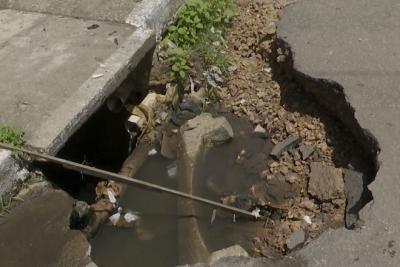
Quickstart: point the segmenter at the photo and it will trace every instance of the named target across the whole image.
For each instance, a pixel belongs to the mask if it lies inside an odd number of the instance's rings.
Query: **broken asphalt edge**
[[[276,39],[273,45],[272,54],[269,59],[273,66],[274,73],[282,77],[282,74],[293,81],[303,89],[305,93],[310,95],[333,117],[342,123],[348,128],[366,154],[373,162],[374,175],[368,186],[368,188],[374,197],[374,189],[372,185],[377,177],[381,165],[380,156],[381,149],[377,138],[372,133],[369,129],[362,127],[357,119],[357,110],[352,106],[351,101],[346,94],[346,90],[342,85],[335,81],[330,79],[314,77],[302,71],[301,66],[296,65],[296,55],[291,46],[290,42],[285,41],[285,36],[281,35],[279,23],[278,21],[277,34]],[[376,266],[373,262],[381,262],[381,259],[372,258],[378,252],[370,253],[375,246],[364,243],[366,240],[370,240],[372,234],[363,227],[359,230],[330,229],[321,234],[319,238],[308,245],[306,249],[289,255],[291,257],[298,259],[298,265],[319,266],[338,266],[345,263],[354,262],[350,265],[362,266],[362,262],[358,263],[361,255],[366,256],[365,260],[368,266]],[[375,224],[380,225],[384,223],[377,218],[373,218],[370,214],[372,208],[373,200],[360,210],[361,219],[372,220],[377,220]],[[283,64],[277,62],[278,50],[284,50],[285,61]],[[391,266],[394,259],[384,260],[382,260]],[[333,254],[331,250],[333,247],[338,247]],[[348,255],[342,255],[345,250]],[[334,259],[340,255],[341,259]],[[385,228],[384,231],[390,231]]]

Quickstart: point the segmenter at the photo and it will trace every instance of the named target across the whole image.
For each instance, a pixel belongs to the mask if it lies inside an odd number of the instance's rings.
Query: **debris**
[[[245,210],[251,210],[256,204],[256,200],[251,195],[245,194],[240,194],[236,196],[235,199],[234,205],[238,208]]]
[[[148,152],[148,156],[153,156],[157,154],[158,153],[156,149],[152,148],[154,149],[152,149]]]
[[[283,151],[285,151],[298,144],[299,142],[300,144],[301,138],[297,135],[291,135],[283,141],[276,144],[272,150],[270,154],[272,157],[279,158],[279,157]]]
[[[285,179],[286,179],[286,182],[290,183],[288,184],[293,184],[301,182],[300,181],[300,180],[299,176],[295,173],[289,173],[291,174],[287,175]]]
[[[293,250],[303,245],[306,240],[306,235],[304,231],[305,230],[300,229],[295,231],[294,231],[286,242],[286,246],[289,251]]]
[[[363,202],[364,192],[367,192],[362,173],[353,170],[347,169],[343,169],[344,177],[345,188],[346,200],[346,208],[345,223],[347,228],[354,228],[357,222],[359,217],[358,213],[363,206],[359,204]]]
[[[176,162],[174,162],[167,166],[167,172],[169,177],[171,178],[175,178],[177,174],[177,166]]]
[[[302,208],[306,209],[310,211],[314,211],[316,207],[316,206],[313,201],[312,201],[308,199],[303,201],[299,204],[300,209],[301,208]]]
[[[303,218],[304,222],[308,224],[309,225],[313,224],[312,223],[311,218],[307,215],[303,216]]]
[[[296,196],[296,192],[293,187],[293,186],[289,184],[284,180],[286,179],[279,174],[275,174],[277,175],[272,175],[272,177],[271,178],[267,180],[266,187],[265,199],[266,199],[268,203],[274,206],[284,206],[288,205],[292,198]]]
[[[262,126],[258,124],[254,130],[255,133],[264,134],[266,133],[266,131]]]
[[[218,87],[218,84],[220,84],[224,82],[224,79],[221,77],[223,76],[222,72],[219,67],[215,66],[212,66],[209,71],[204,72],[204,76],[206,77],[207,82],[210,86],[214,88]]]
[[[113,192],[112,193],[112,189],[107,189],[107,192],[109,200],[112,204],[116,204],[117,201]]]
[[[138,220],[139,219],[141,218],[137,215],[131,212],[127,212],[126,214],[125,212],[124,218],[127,223],[130,223]]]
[[[336,199],[340,198],[344,198],[344,186],[343,175],[342,170],[334,167],[324,165],[323,163],[317,162],[312,162],[310,166],[311,171],[308,186],[308,193],[313,196],[318,198],[321,201],[327,201]]]
[[[119,220],[120,220],[122,209],[120,206],[118,209],[118,212],[110,216],[109,219],[113,226],[116,226]]]
[[[184,111],[188,111],[196,114],[200,114],[201,113],[201,109],[197,104],[190,100],[186,100],[182,102],[179,105],[180,110]]]
[[[261,217],[260,212],[261,211],[257,206],[252,212],[253,216],[254,214],[255,219],[257,219]]]
[[[126,212],[125,213],[121,207],[119,207],[117,213],[114,214],[109,217],[109,219],[113,226],[121,227],[124,228],[128,228],[133,227],[136,221],[140,219],[140,217],[136,214],[132,212],[128,211]]]
[[[212,225],[215,220],[216,216],[216,211],[218,210],[214,209],[213,210],[211,218],[210,225],[211,223]]]
[[[100,27],[98,24],[93,24],[89,26],[88,25],[87,29],[90,30],[96,29]]]
[[[237,68],[235,65],[231,65],[229,66],[228,67],[228,71],[230,74],[234,74],[232,73],[236,72]]]
[[[78,201],[74,203],[72,212],[71,212],[69,220],[70,226],[73,229],[84,229],[89,223],[89,222],[93,215],[93,210],[86,202],[80,201]]]
[[[96,74],[92,75],[92,78],[95,79],[105,76],[104,75],[103,73],[99,73],[101,74]]]
[[[300,152],[302,157],[302,160],[306,160],[307,159],[314,153],[315,149],[315,145],[309,145],[307,146],[301,146],[299,149]]]

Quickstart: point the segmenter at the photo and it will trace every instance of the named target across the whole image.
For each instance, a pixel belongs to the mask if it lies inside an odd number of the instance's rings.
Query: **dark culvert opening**
[[[126,129],[126,122],[131,113],[124,108],[125,105],[138,105],[146,96],[148,92],[148,84],[154,50],[154,48],[147,53],[132,72],[127,77],[109,98],[114,105],[110,105],[109,101],[102,105],[69,139],[63,147],[57,154],[58,157],[86,165],[113,172],[118,173],[123,163],[135,147],[137,142],[136,136],[131,136]],[[36,166],[42,169],[46,177],[58,187],[70,194],[73,198],[87,202],[89,204],[93,204],[96,199],[96,195],[95,188],[100,179],[95,177],[68,170],[60,166],[51,163],[35,162]]]
[[[365,205],[373,200],[373,194],[367,187],[375,178],[379,168],[378,156],[380,151],[379,145],[374,136],[360,126],[354,115],[355,111],[351,105],[346,99],[343,88],[335,82],[310,77],[294,69],[293,56],[290,47],[285,41],[278,39],[274,43],[272,53],[267,54],[272,67],[273,79],[279,83],[281,90],[281,105],[291,111],[319,118],[325,126],[328,144],[333,148],[332,159],[336,167],[348,169],[344,174],[346,198],[346,204],[345,225],[347,229],[352,229],[360,225],[358,214]]]
[[[124,127],[128,113],[124,110],[118,113],[114,113],[108,110],[105,104],[73,135],[59,152],[57,156],[64,159],[113,172],[118,172],[123,162],[128,155],[130,140],[130,136]],[[68,170],[60,166],[49,163],[36,162],[37,166],[41,168],[46,177],[58,187],[70,194],[73,198],[84,201],[90,204],[94,203],[96,197],[95,188],[100,179],[92,176],[85,175],[75,171]]]

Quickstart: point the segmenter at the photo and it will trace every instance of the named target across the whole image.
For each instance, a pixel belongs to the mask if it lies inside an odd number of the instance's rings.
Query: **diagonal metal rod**
[[[0,148],[6,149],[8,150],[22,152],[34,157],[44,159],[50,162],[56,163],[62,165],[64,168],[84,173],[84,174],[128,184],[138,186],[143,188],[166,193],[206,204],[215,207],[231,212],[235,214],[240,214],[246,216],[246,217],[257,218],[254,214],[248,211],[234,207],[226,205],[204,198],[185,193],[180,191],[161,186],[126,176],[111,172],[88,166],[67,160],[45,154],[22,148],[15,147],[7,144],[0,143]]]

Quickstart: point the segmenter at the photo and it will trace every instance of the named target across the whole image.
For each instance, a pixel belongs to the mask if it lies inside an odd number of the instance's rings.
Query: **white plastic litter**
[[[124,216],[125,221],[128,223],[133,222],[139,219],[140,217],[130,212],[127,212]]]
[[[176,163],[173,163],[169,165],[168,164],[167,169],[168,175],[170,178],[174,178],[177,174],[177,167]]]
[[[118,212],[109,217],[110,222],[115,226],[115,224],[116,226],[121,216],[121,214],[122,213]]]
[[[115,204],[117,201],[114,194],[111,189],[108,189],[107,192],[109,200],[112,204]]]
[[[158,153],[156,149],[153,149],[148,152],[148,156],[153,156],[157,154]]]
[[[215,222],[216,214],[216,209],[213,209],[211,220],[210,224],[213,224],[214,220]]]
[[[307,224],[311,225],[312,223],[311,218],[309,216],[305,215],[303,218],[303,219]]]
[[[257,219],[261,217],[260,213],[260,209],[258,208],[256,208],[252,211],[252,215]]]

